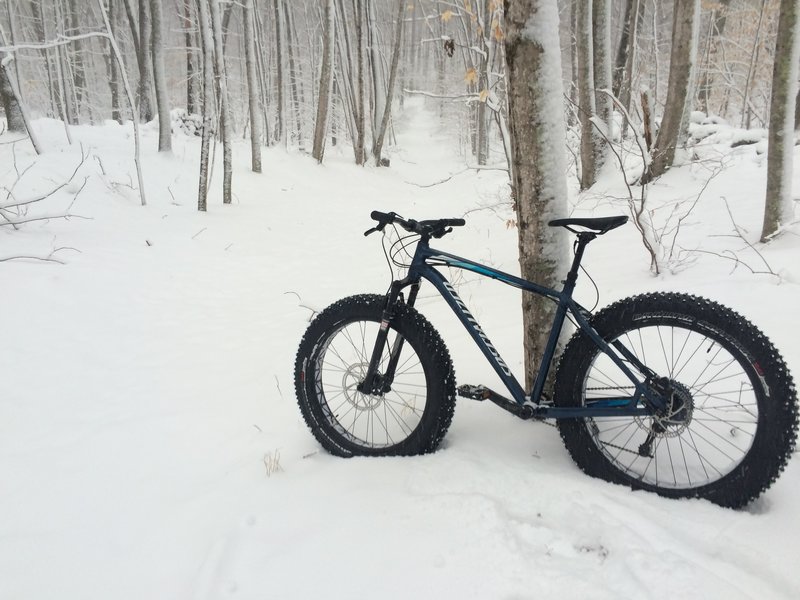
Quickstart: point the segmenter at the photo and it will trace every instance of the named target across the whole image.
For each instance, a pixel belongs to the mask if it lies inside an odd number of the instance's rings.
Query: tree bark
[[[395,35],[390,70],[388,86],[388,90],[385,97],[384,109],[373,150],[376,166],[381,166],[381,154],[385,136],[388,126],[391,110],[392,101],[396,79],[399,60],[403,26],[403,9],[405,5],[405,0],[397,0],[397,13]]]
[[[578,65],[578,83],[579,119],[581,126],[581,140],[580,147],[581,169],[580,185],[581,189],[586,189],[595,183],[600,165],[598,160],[602,153],[600,139],[591,120],[596,114],[592,25],[592,3],[588,0],[579,2],[576,17],[576,38]]]
[[[158,148],[159,152],[171,152],[171,122],[163,52],[164,48],[163,39],[163,14],[161,0],[150,0],[150,8],[152,32],[151,45],[151,54],[153,62],[153,69],[159,124],[159,141]]]
[[[274,137],[276,141],[286,141],[286,133],[284,113],[284,92],[283,49],[281,19],[280,0],[274,0],[273,4],[274,10],[276,49],[277,77],[276,85],[277,95],[277,112]]]
[[[262,173],[261,158],[261,143],[262,129],[260,109],[258,99],[258,82],[256,70],[257,57],[256,52],[253,6],[253,0],[245,0],[243,13],[246,61],[246,70],[248,93],[248,105],[250,116],[251,162],[252,172]]]
[[[668,91],[661,124],[652,154],[653,158],[648,171],[642,181],[648,182],[664,173],[673,164],[679,137],[684,133],[688,123],[688,115],[693,97],[692,76],[697,33],[697,24],[701,0],[675,0]]]
[[[766,199],[761,241],[766,241],[777,232],[780,226],[789,223],[793,218],[793,201],[791,188],[793,164],[794,138],[793,116],[794,102],[798,87],[798,62],[800,62],[800,37],[797,31],[800,14],[800,0],[781,0],[773,70],[773,77],[768,140],[768,153]]]
[[[717,6],[714,9],[710,17],[710,29],[706,55],[706,68],[698,94],[698,98],[702,108],[708,115],[709,111],[709,104],[713,87],[712,65],[714,64],[719,43],[723,36],[727,20],[727,16],[728,10],[731,0],[718,0]]]
[[[230,103],[227,85],[227,73],[225,68],[220,7],[220,0],[209,0],[209,10],[213,35],[214,51],[215,62],[214,67],[219,93],[219,104],[223,151],[223,204],[230,204],[232,200],[232,146],[231,142],[233,125],[230,113]]]
[[[335,15],[334,0],[326,0],[325,5],[323,49],[323,53],[320,77],[317,110],[312,155],[318,162],[322,162],[324,154],[328,115],[330,107],[334,68],[333,63],[333,50],[335,30]]]
[[[142,122],[150,122],[154,117],[154,112],[152,96],[153,78],[153,72],[151,54],[151,41],[152,27],[148,0],[139,0],[139,50],[138,63],[140,71],[138,90],[139,117]]]
[[[567,240],[563,229],[547,227],[548,220],[567,215],[566,161],[563,141],[565,137],[563,114],[560,47],[558,37],[558,10],[556,0],[506,0],[506,52],[510,132],[514,176],[512,184],[516,207],[521,273],[522,277],[550,287],[557,287],[564,273],[567,260]],[[531,389],[538,366],[542,358],[555,308],[552,302],[538,295],[525,293],[522,300],[526,389]]]
[[[123,122],[120,99],[121,94],[120,73],[120,68],[118,63],[112,55],[109,60],[109,81],[111,101],[111,118],[120,124],[124,123]],[[118,32],[119,12],[119,0],[108,0],[108,12],[107,16],[111,30],[110,34],[116,38]]]
[[[203,126],[201,138],[201,147],[198,204],[198,210],[205,212],[207,208],[207,202],[209,179],[209,165],[210,145],[212,130],[212,125],[214,121],[214,86],[213,79],[214,65],[213,61],[214,45],[212,29],[206,0],[197,0],[198,24],[202,46],[203,74],[203,103],[202,107],[203,117]]]
[[[195,59],[193,27],[194,27],[191,10],[191,0],[178,0],[182,8],[180,17],[184,35],[184,41],[186,48],[186,76],[187,80],[186,91],[186,109],[188,114],[199,114],[197,98],[197,84],[198,70]]]
[[[365,143],[365,118],[366,114],[365,99],[364,37],[363,24],[363,0],[355,0],[355,8],[356,12],[355,19],[357,67],[356,98],[356,138],[354,141],[355,164],[362,165],[366,162]]]
[[[20,104],[17,99],[12,87],[10,78],[13,77],[14,73],[10,73],[10,77],[5,72],[10,69],[11,62],[9,61],[6,66],[0,61],[0,97],[6,117],[8,131],[15,133],[25,133],[27,131]]]

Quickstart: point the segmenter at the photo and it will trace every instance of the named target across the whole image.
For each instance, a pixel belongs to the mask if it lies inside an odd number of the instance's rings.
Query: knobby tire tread
[[[435,451],[442,441],[452,421],[456,401],[455,378],[451,357],[440,335],[429,321],[416,310],[401,303],[396,305],[391,327],[402,335],[413,347],[425,371],[428,384],[426,406],[421,420],[414,432],[397,444],[382,448],[365,447],[346,439],[326,421],[314,384],[314,361],[321,346],[346,322],[372,321],[380,323],[386,297],[374,294],[361,294],[344,298],[327,307],[312,321],[300,343],[295,362],[295,390],[303,418],[319,443],[331,454],[342,457],[363,456],[389,456],[425,454]]]
[[[756,363],[761,365],[766,390],[762,387],[757,394],[759,411],[757,430],[751,447],[738,465],[724,477],[700,487],[680,489],[661,487],[637,480],[614,466],[596,445],[584,419],[565,419],[558,422],[561,437],[575,463],[586,474],[636,489],[646,489],[668,497],[702,497],[720,505],[735,508],[745,506],[767,489],[782,472],[795,448],[798,425],[798,410],[795,386],[784,360],[765,335],[743,316],[713,301],[700,297],[677,293],[652,293],[630,297],[612,304],[593,316],[590,323],[604,339],[612,339],[635,326],[633,315],[679,315],[690,318],[695,326],[699,322],[727,335]],[[583,404],[583,381],[593,358],[599,350],[585,333],[578,331],[567,344],[560,360],[556,378],[555,401],[557,406],[579,406]]]

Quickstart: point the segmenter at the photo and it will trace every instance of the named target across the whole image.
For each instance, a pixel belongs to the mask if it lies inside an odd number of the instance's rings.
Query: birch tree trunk
[[[284,92],[283,49],[281,19],[280,0],[273,0],[275,28],[276,36],[276,52],[277,74],[276,88],[277,92],[277,112],[274,137],[276,141],[286,141],[286,134],[284,114]]]
[[[362,165],[366,162],[365,149],[365,117],[366,113],[365,100],[364,35],[363,26],[363,0],[355,0],[355,8],[356,12],[355,19],[357,67],[356,75],[357,79],[356,86],[356,105],[355,109],[356,123],[356,138],[354,141],[355,164]]]
[[[505,48],[506,52],[510,132],[514,178],[512,184],[517,213],[521,277],[552,287],[558,286],[568,260],[566,235],[563,229],[547,227],[549,220],[567,215],[566,159],[563,141],[565,137],[562,100],[563,94],[560,48],[558,34],[558,9],[556,0],[517,0],[507,3]],[[526,389],[531,389],[546,343],[549,331],[546,324],[552,322],[555,306],[551,301],[534,294],[525,293],[522,300]]]
[[[405,0],[397,0],[397,13],[395,33],[395,38],[393,48],[388,85],[388,90],[385,97],[384,108],[379,128],[378,129],[373,151],[376,166],[381,166],[381,154],[385,136],[390,118],[392,101],[396,79],[399,60],[403,26],[403,9],[405,5]]]
[[[648,170],[643,179],[645,183],[663,174],[673,164],[679,136],[683,134],[688,124],[688,114],[693,96],[692,73],[696,50],[697,24],[701,0],[675,0],[668,91],[662,120],[652,154],[652,161]]]
[[[766,241],[778,231],[779,227],[793,221],[793,202],[791,186],[793,165],[794,135],[793,119],[794,113],[794,101],[797,93],[798,65],[800,61],[800,37],[797,30],[800,17],[800,0],[781,0],[773,70],[773,76],[768,143],[767,181],[765,211],[761,237],[761,241]]]
[[[109,81],[111,101],[111,118],[120,124],[124,123],[120,99],[121,95],[120,68],[118,63],[112,55],[109,61]],[[119,13],[119,0],[108,0],[108,12],[107,16],[111,30],[110,34],[115,37],[118,35]]]
[[[322,163],[324,154],[328,115],[331,102],[331,96],[334,70],[333,63],[333,50],[335,30],[335,15],[334,0],[326,0],[325,5],[323,49],[322,65],[320,75],[319,91],[312,154],[313,158]]]
[[[202,46],[203,102],[202,108],[203,118],[203,126],[201,140],[201,147],[198,204],[198,210],[205,212],[207,208],[207,202],[209,178],[209,161],[211,136],[214,119],[214,86],[213,79],[214,65],[213,61],[214,45],[210,19],[206,0],[197,0],[198,24]]]
[[[230,114],[230,104],[227,85],[227,73],[225,68],[220,7],[220,0],[209,0],[209,10],[213,35],[214,53],[215,64],[214,68],[219,94],[219,103],[221,130],[223,147],[223,204],[230,204],[232,200],[232,120]]]
[[[262,133],[261,114],[258,99],[258,80],[256,70],[257,63],[254,24],[253,0],[245,0],[243,14],[245,42],[247,86],[248,90],[248,105],[250,116],[251,160],[252,172],[262,173],[261,158],[261,139]]]
[[[164,47],[163,38],[163,14],[161,0],[150,0],[151,24],[152,28],[151,51],[159,124],[159,141],[158,148],[159,152],[171,152],[171,122],[163,52]]]

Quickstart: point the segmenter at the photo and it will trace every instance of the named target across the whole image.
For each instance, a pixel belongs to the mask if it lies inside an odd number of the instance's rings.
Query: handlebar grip
[[[384,213],[377,211],[372,211],[370,214],[371,219],[375,220],[383,224],[388,224],[393,222],[396,214],[392,212],[388,213]]]
[[[446,226],[464,226],[466,222],[463,218],[459,218],[457,219],[447,219],[446,222]]]

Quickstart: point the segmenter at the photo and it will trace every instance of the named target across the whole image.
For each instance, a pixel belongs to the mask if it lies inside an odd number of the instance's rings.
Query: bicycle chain
[[[608,386],[604,387],[598,387],[586,388],[586,391],[615,390],[628,389],[634,389],[634,386]],[[637,451],[608,442],[599,442],[605,446],[617,449],[621,451],[627,452],[632,454],[639,455]],[[546,425],[557,428],[557,424],[554,422],[550,422],[544,419],[537,419],[537,421]]]

